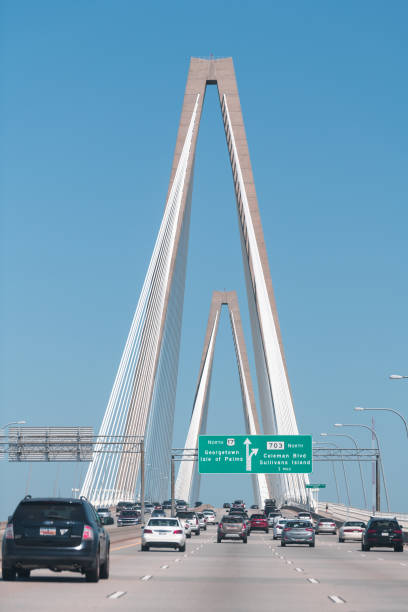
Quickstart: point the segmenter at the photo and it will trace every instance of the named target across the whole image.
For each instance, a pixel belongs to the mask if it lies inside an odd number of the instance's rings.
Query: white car
[[[207,527],[207,516],[200,512],[197,512],[197,515],[199,523],[200,529],[206,531]]]
[[[157,518],[151,518],[143,530],[142,536],[141,549],[143,551],[148,551],[152,547],[162,547],[178,549],[181,553],[185,551],[186,539],[184,525],[179,519],[166,517],[167,518],[159,517]]]
[[[356,521],[347,521],[339,528],[338,537],[338,542],[343,542],[347,539],[358,540],[362,540],[363,534],[367,525],[362,521],[354,520]]]
[[[189,522],[185,521],[184,521],[180,519],[180,522],[185,525],[184,526],[185,534],[187,539],[190,539],[192,534],[191,529]]]
[[[280,513],[276,512],[270,512],[268,516],[268,526],[271,528],[273,528],[276,522],[277,523],[281,518],[282,520],[282,516]]]
[[[207,525],[212,524],[216,524],[216,515],[214,511],[210,510],[204,510],[203,513],[205,516],[207,520]]]
[[[284,519],[280,518],[274,525],[273,530],[273,539],[275,540],[282,537],[282,532],[286,524],[287,520],[288,519]]]

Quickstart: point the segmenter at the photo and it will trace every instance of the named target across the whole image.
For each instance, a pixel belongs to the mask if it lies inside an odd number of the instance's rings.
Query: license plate
[[[39,534],[41,535],[39,536],[55,536],[56,534],[56,528],[40,528]]]
[[[158,530],[157,534],[158,533],[162,535],[162,534],[166,534],[169,532],[166,530]]]
[[[382,532],[381,535],[383,536],[387,536],[390,534],[387,532]]]

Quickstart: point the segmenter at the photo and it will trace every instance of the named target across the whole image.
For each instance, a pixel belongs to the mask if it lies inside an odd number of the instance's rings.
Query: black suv
[[[16,576],[28,578],[32,569],[46,568],[57,572],[65,570],[82,572],[88,582],[96,582],[101,578],[109,578],[109,555],[110,541],[93,506],[84,498],[79,499],[63,498],[33,498],[26,496],[18,505],[13,515],[9,519],[4,533],[2,545],[2,580],[15,580]]]
[[[364,532],[362,542],[362,551],[369,551],[371,547],[393,547],[395,552],[403,552],[403,537],[402,530],[396,519],[383,518],[375,517],[371,517]]]

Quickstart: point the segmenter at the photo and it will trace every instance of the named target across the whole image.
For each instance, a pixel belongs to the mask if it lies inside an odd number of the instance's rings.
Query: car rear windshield
[[[62,503],[54,502],[50,503],[44,502],[29,502],[19,504],[14,515],[14,519],[18,521],[29,522],[41,522],[49,520],[80,521],[84,521],[85,516],[83,507],[81,503]]]
[[[186,519],[192,519],[196,517],[196,514],[193,512],[178,512],[177,515],[178,517]]]
[[[97,511],[100,512],[109,512],[109,509],[107,508],[98,508]]]
[[[156,518],[158,519],[151,519],[148,524],[148,526],[162,526],[173,527],[177,527],[179,526],[179,522],[177,520],[173,519],[169,519],[161,518],[163,519]]]
[[[332,524],[333,522],[333,520],[329,519],[322,519],[318,522],[321,524]]]
[[[265,519],[265,515],[261,514],[252,514],[251,517],[251,519]]]
[[[344,526],[354,526],[365,527],[365,523],[360,521],[348,521],[344,523]]]
[[[289,528],[310,528],[311,524],[310,522],[306,521],[289,521],[286,523],[286,527]]]
[[[400,527],[396,521],[382,520],[375,520],[377,521],[373,521],[370,525],[370,528],[379,529],[384,529],[388,530],[397,529]]]
[[[240,517],[238,516],[234,516],[232,517],[228,517],[224,518],[222,522],[225,523],[242,523],[243,521],[244,520]]]
[[[125,510],[121,512],[120,516],[123,517],[138,517],[138,512],[133,510]]]

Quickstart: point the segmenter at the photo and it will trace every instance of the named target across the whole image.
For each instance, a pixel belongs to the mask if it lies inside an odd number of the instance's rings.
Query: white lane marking
[[[108,595],[107,598],[113,599],[117,599],[121,597],[127,593],[123,591],[117,591]]]
[[[405,563],[401,562],[400,565],[405,567],[408,565]]]
[[[169,568],[169,565],[163,565],[162,564],[161,569],[165,569]]]
[[[315,584],[319,583],[319,580],[318,580],[314,578],[307,578],[307,581],[313,584]]]
[[[181,559],[180,558],[176,558],[174,561],[175,563],[176,561],[176,563],[181,561]]]
[[[334,595],[329,595],[328,598],[334,603],[339,604],[343,604],[347,602],[342,598],[340,596]]]
[[[293,564],[293,561],[288,560],[288,561],[285,562],[290,565]]]
[[[296,566],[295,571],[300,572],[301,572],[305,571],[301,568],[297,567]]]
[[[147,581],[149,580],[154,576],[150,575],[146,575],[142,577],[141,578],[142,581]]]
[[[385,560],[382,558],[377,558],[377,560],[381,561]]]
[[[349,553],[350,553],[354,552],[351,550],[346,551]]]
[[[364,558],[367,556],[365,554],[361,554],[361,557]]]

